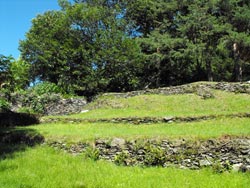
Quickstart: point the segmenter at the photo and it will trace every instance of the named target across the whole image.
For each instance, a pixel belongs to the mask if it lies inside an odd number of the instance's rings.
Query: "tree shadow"
[[[12,157],[14,152],[20,151],[24,151],[27,147],[32,147],[43,142],[44,141],[44,137],[38,133],[38,132],[33,129],[29,128],[23,126],[38,124],[39,122],[38,118],[36,116],[28,114],[9,112],[1,112],[0,115],[0,160],[7,158]]]

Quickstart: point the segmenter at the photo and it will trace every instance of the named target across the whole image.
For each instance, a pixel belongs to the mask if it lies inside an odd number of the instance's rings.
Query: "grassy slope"
[[[140,117],[151,116],[159,117],[172,116],[191,116],[225,114],[237,113],[246,112],[250,112],[250,96],[246,94],[236,94],[227,92],[219,91],[213,91],[215,98],[205,100],[198,96],[194,94],[176,95],[167,96],[161,95],[142,95],[129,98],[126,99],[122,98],[117,98],[109,96],[104,96],[90,104],[86,107],[87,109],[96,108],[86,113],[78,114],[67,116],[62,116],[61,118],[65,117],[80,118],[102,118],[125,117],[132,117],[136,116]]]
[[[142,187],[165,188],[170,187],[179,188],[194,188],[198,187],[207,188],[228,188],[249,187],[250,181],[250,174],[232,173],[215,174],[209,169],[204,169],[199,171],[195,171],[167,168],[154,168],[122,167],[103,161],[96,162],[84,159],[80,156],[72,156],[59,151],[54,150],[45,146],[40,146],[23,152],[17,152],[15,156],[0,161],[0,188],[41,188],[45,187],[58,188],[70,187],[81,188],[111,188],[122,187],[137,188]],[[75,142],[99,138],[123,137],[129,139],[151,137],[164,137],[177,138],[181,137],[194,138],[204,138],[219,137],[226,134],[241,136],[250,136],[250,118],[222,118],[213,120],[188,123],[156,124],[139,125],[100,123],[92,123],[72,124],[54,123],[28,127],[28,128],[23,127],[19,129],[33,129],[43,134],[47,139],[58,140],[64,140],[67,142]],[[186,95],[166,96],[158,95],[148,95],[138,96],[126,99],[114,99],[110,100],[110,97],[104,97],[89,105],[89,109],[97,106],[101,107],[84,114],[71,115],[65,117],[86,118],[104,118],[136,116],[193,116],[215,114],[227,114],[243,112],[250,112],[250,99],[249,95],[229,93],[218,91],[213,92],[217,96],[213,99],[204,100],[197,96],[192,94]]]
[[[141,188],[165,188],[169,187],[188,188],[240,188],[247,188],[250,183],[250,174],[229,173],[217,174],[208,169],[197,171],[186,170],[167,168],[150,168],[128,167],[120,167],[110,163],[102,161],[95,161],[85,160],[81,157],[74,157],[64,153],[55,151],[50,148],[44,147],[39,147],[16,155],[14,159],[8,159],[0,162],[0,188],[19,188],[23,187],[28,188],[45,188],[43,187],[58,188],[113,188]]]

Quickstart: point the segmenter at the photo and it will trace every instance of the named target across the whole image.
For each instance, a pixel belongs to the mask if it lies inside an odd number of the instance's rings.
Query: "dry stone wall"
[[[78,98],[70,98],[64,99],[61,95],[57,94],[45,94],[41,96],[38,96],[31,93],[32,94],[25,94],[23,95],[14,93],[11,97],[12,98],[11,105],[11,110],[14,111],[18,111],[26,108],[34,110],[34,111],[44,115],[63,115],[81,112],[83,108],[87,103],[86,99],[84,97]]]
[[[155,89],[148,89],[142,90],[123,93],[108,93],[103,95],[111,95],[116,97],[120,97],[124,98],[131,97],[139,95],[148,94],[154,94],[171,95],[182,94],[195,93],[205,98],[208,98],[213,97],[212,94],[210,90],[213,89],[227,91],[227,92],[242,93],[250,94],[250,83],[233,83],[220,82],[216,83],[199,83],[191,84],[176,86],[166,87]]]
[[[250,113],[234,113],[236,114],[218,115],[197,116],[179,117],[151,117],[129,117],[111,118],[91,119],[71,118],[57,118],[53,117],[49,118],[41,118],[41,122],[44,123],[62,122],[65,123],[83,123],[87,122],[92,123],[127,123],[137,125],[142,124],[159,123],[163,123],[184,122],[192,122],[196,121],[209,120],[219,118],[250,118]]]
[[[232,169],[240,171],[246,171],[250,172],[250,138],[231,138],[226,136],[220,139],[199,140],[193,141],[181,139],[175,140],[131,140],[129,141],[122,138],[104,139],[97,139],[94,144],[81,143],[68,146],[62,143],[56,142],[49,143],[49,145],[59,149],[65,150],[73,154],[86,153],[96,159],[102,159],[129,166],[133,166],[137,165],[142,166],[160,166],[167,167],[174,166],[182,168],[194,169],[198,169],[209,166],[218,167],[218,170],[230,170]],[[91,144],[92,150],[88,150]]]
[[[77,113],[81,112],[83,108],[87,103],[86,99],[82,98],[71,98],[69,99],[62,99],[54,103],[51,103],[46,106],[45,110],[47,115],[61,115],[68,114]]]

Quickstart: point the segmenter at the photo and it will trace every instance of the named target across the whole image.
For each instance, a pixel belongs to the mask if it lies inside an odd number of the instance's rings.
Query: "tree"
[[[10,91],[15,91],[19,90],[24,89],[29,85],[30,77],[30,71],[29,73],[30,64],[27,63],[21,59],[15,60],[12,56],[8,56],[0,55],[0,81],[1,87],[5,87]]]
[[[231,80],[236,81],[240,81],[244,80],[249,79],[249,69],[250,69],[249,65],[250,60],[249,56],[250,38],[249,39],[250,33],[250,5],[249,1],[241,0],[219,0],[217,4],[217,12],[219,19],[226,23],[231,25],[231,29],[228,30],[228,35],[224,36],[220,41],[220,51],[227,55],[227,59],[232,61],[233,67]]]
[[[14,58],[11,56],[5,56],[1,54],[0,55],[0,85],[9,83],[11,79],[10,67],[12,62],[13,62]]]
[[[137,32],[143,34],[140,38],[142,51],[147,59],[143,72],[148,72],[152,81],[156,87],[160,86],[184,83],[190,81],[207,80],[211,81],[216,80],[218,81],[223,80],[240,80],[240,74],[245,72],[245,78],[243,73],[242,79],[246,79],[249,65],[248,44],[250,12],[249,1],[239,0],[218,0],[210,1],[182,0],[176,1],[172,0],[166,1],[160,0],[152,1],[134,0],[128,8],[127,14],[127,18],[131,19]],[[142,23],[140,19],[144,15],[151,15]],[[233,50],[234,42],[237,47],[236,51]],[[133,3],[137,6],[133,9]]]
[[[121,15],[122,9],[118,2],[114,1],[78,1],[74,4],[67,3],[66,1],[59,1],[63,7],[63,11],[50,11],[36,17],[33,21],[32,27],[26,36],[26,40],[20,42],[20,50],[24,59],[32,64],[32,68],[34,71],[34,77],[38,77],[42,80],[49,81],[57,84],[67,91],[71,90],[80,93],[103,91],[115,91],[135,89],[138,84],[136,80],[138,55],[140,51],[136,42],[128,35],[127,24]]]
[[[188,82],[204,80],[215,81],[238,81],[250,79],[250,59],[249,55],[250,43],[250,6],[248,0],[215,0],[211,1],[205,0],[167,0],[76,0],[72,3],[66,0],[58,0],[62,10],[58,11],[50,11],[38,16],[33,20],[31,29],[27,32],[26,39],[20,42],[20,49],[23,59],[31,64],[31,69],[33,73],[33,78],[37,77],[42,81],[50,81],[62,87],[65,91],[88,95],[98,92],[107,91],[125,91],[148,87],[156,87],[180,84]]]
[[[10,68],[11,79],[10,84],[12,88],[13,86],[13,90],[17,91],[18,90],[26,89],[29,85],[30,81],[30,64],[19,58],[11,63]]]

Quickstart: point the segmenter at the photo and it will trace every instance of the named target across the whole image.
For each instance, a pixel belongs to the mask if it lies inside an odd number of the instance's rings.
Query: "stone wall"
[[[46,114],[49,115],[62,115],[76,113],[80,113],[85,105],[87,104],[87,102],[85,98],[71,98],[69,99],[63,99],[56,101],[58,102],[48,104],[45,108]]]
[[[233,113],[235,114],[215,115],[194,116],[180,117],[169,117],[130,117],[110,118],[93,119],[75,118],[59,118],[53,117],[47,118],[41,118],[41,122],[44,123],[62,122],[65,123],[83,123],[87,122],[92,123],[127,123],[136,125],[140,124],[161,123],[185,122],[190,122],[208,120],[219,118],[250,118],[250,113]]]
[[[217,83],[199,83],[189,84],[177,86],[166,87],[155,89],[148,89],[142,90],[123,93],[107,93],[103,95],[105,96],[110,95],[112,96],[125,98],[139,95],[150,94],[175,95],[178,94],[182,94],[195,93],[205,98],[207,94],[208,98],[207,96],[208,99],[212,94],[210,90],[211,89],[221,90],[229,92],[250,94],[250,83],[233,83],[219,82]]]
[[[14,111],[18,111],[26,109],[29,110],[33,111],[40,114],[47,115],[63,115],[81,112],[83,108],[87,103],[86,99],[83,97],[79,98],[72,98],[64,99],[61,95],[57,94],[46,94],[39,96],[32,94],[21,94],[14,93],[11,97],[11,110]]]
[[[193,141],[181,139],[175,140],[134,140],[128,141],[121,138],[115,138],[111,140],[105,139],[99,139],[91,146],[92,150],[88,149],[91,144],[84,143],[74,144],[66,147],[66,144],[54,142],[48,144],[56,148],[62,149],[74,154],[85,153],[87,152],[87,155],[96,159],[102,159],[129,166],[133,166],[137,165],[142,166],[161,166],[166,167],[173,166],[182,168],[197,169],[208,166],[218,167],[218,170],[229,170],[232,168],[236,170],[246,171],[250,171],[250,138],[231,138],[226,136],[217,140],[213,139],[205,140],[199,140]]]
[[[61,96],[57,94],[44,95],[40,96],[36,96],[32,94],[27,94],[23,95],[19,94],[12,94],[11,99],[12,99],[11,110],[16,111],[23,108],[29,108],[33,109],[37,112],[46,115],[62,115],[81,112],[83,108],[87,103],[87,100],[84,98],[75,98],[65,99]],[[211,89],[223,90],[228,92],[243,93],[250,94],[250,83],[225,83],[197,83],[178,86],[160,88],[156,89],[148,89],[142,90],[123,93],[108,93],[102,94],[105,96],[110,95],[112,96],[125,98],[139,95],[148,94],[155,94],[170,95],[183,94],[194,93],[202,97],[203,99],[212,98],[214,97]]]

